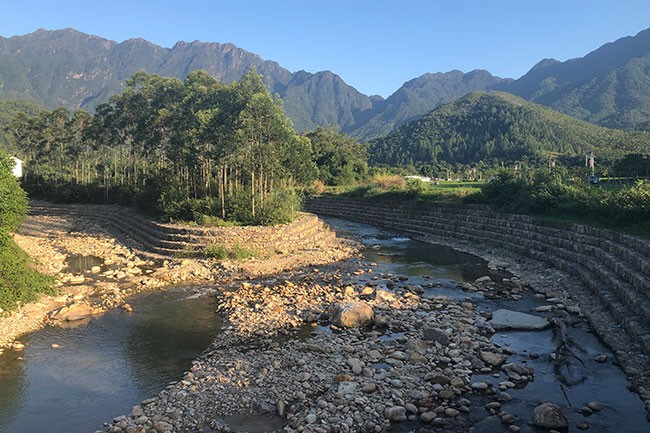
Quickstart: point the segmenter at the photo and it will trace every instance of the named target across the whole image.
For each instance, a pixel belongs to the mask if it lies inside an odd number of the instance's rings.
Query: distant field
[[[404,184],[400,186],[382,187],[372,183],[354,186],[350,185],[331,187],[326,187],[325,193],[338,194],[360,197],[391,199],[403,200],[406,199],[424,199],[455,202],[461,200],[465,197],[480,192],[483,186],[487,184],[487,181],[464,182],[460,181],[439,181],[437,185],[433,182],[419,182]]]

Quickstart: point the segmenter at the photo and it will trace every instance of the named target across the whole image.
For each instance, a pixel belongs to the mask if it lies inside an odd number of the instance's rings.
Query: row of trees
[[[127,82],[125,91],[112,97],[108,103],[99,106],[94,116],[82,111],[72,113],[63,108],[34,116],[19,114],[6,129],[20,147],[26,166],[24,184],[33,193],[69,200],[114,201],[138,205],[146,209],[157,208],[169,217],[186,219],[205,214],[252,223],[271,223],[291,217],[286,207],[295,208],[294,185],[306,185],[320,177],[325,183],[353,181],[365,176],[367,155],[361,145],[331,129],[320,129],[307,136],[298,136],[284,113],[281,100],[270,95],[257,72],[248,72],[240,81],[229,84],[220,83],[203,71],[193,71],[184,81],[138,72]]]

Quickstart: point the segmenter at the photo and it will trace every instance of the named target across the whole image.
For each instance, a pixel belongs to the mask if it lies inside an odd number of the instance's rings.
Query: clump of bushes
[[[470,197],[466,201],[486,203],[499,211],[565,218],[641,233],[650,233],[650,184],[646,181],[638,181],[635,185],[616,188],[589,185],[585,178],[579,176],[573,177],[560,171],[552,172],[545,170],[540,170],[516,178],[512,173],[501,173],[486,185],[479,194]]]
[[[205,248],[204,253],[209,257],[221,260],[228,259],[233,259],[238,260],[250,258],[257,256],[259,254],[254,249],[243,246],[239,244],[235,244],[230,248],[221,244],[215,244]]]
[[[388,191],[403,190],[406,186],[406,180],[402,176],[394,175],[374,175],[371,181],[371,186],[377,189],[385,192]]]
[[[166,219],[173,222],[183,221],[196,223],[200,225],[216,226],[257,225],[268,226],[291,222],[296,216],[301,207],[302,197],[295,188],[288,186],[276,188],[272,191],[260,197],[256,196],[255,213],[252,209],[251,198],[251,192],[249,188],[234,192],[225,199],[225,213],[221,208],[221,203],[215,197],[193,198],[187,189],[183,187],[171,187],[162,193],[158,201],[159,212]]]
[[[25,303],[36,299],[37,294],[41,292],[53,293],[53,279],[38,272],[30,266],[30,260],[26,253],[17,246],[11,236],[11,232],[15,231],[24,220],[27,212],[27,196],[11,173],[12,161],[5,156],[0,155],[0,310],[4,311],[13,309],[20,302]]]

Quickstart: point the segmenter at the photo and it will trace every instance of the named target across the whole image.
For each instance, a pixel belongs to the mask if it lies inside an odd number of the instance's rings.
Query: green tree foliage
[[[150,211],[154,209],[170,219],[195,219],[208,215],[260,224],[269,224],[290,219],[278,199],[294,211],[297,196],[287,200],[287,194],[293,194],[293,184],[307,182],[314,178],[316,169],[312,161],[309,140],[297,135],[284,112],[279,98],[271,96],[259,75],[253,69],[238,82],[223,84],[202,71],[191,72],[184,81],[140,72],[127,81],[125,90],[98,107],[95,116],[61,109],[32,116],[17,115],[9,128],[16,142],[22,143],[22,156],[26,163],[25,184],[35,193],[72,201],[87,200],[131,204]]]
[[[498,163],[503,162],[512,163],[526,159],[530,162],[544,163],[551,157],[583,156],[592,152],[599,158],[620,158],[626,153],[650,153],[650,134],[621,131],[594,126],[505,93],[495,92],[491,93],[473,93],[433,111],[419,120],[407,124],[383,138],[370,143],[371,162],[398,165],[424,165],[435,166],[441,163],[454,164]]]
[[[9,158],[4,155],[0,154],[0,311],[13,309],[18,301],[25,302],[33,300],[38,292],[52,292],[52,279],[41,274],[30,267],[28,256],[16,245],[11,236],[11,232],[15,231],[24,220],[27,210],[27,200],[25,192],[21,189],[11,170],[13,163]]]
[[[27,212],[27,196],[18,183],[16,179],[12,174],[12,170],[14,163],[10,158],[0,154],[0,233],[7,233],[15,231],[22,223]]]
[[[586,171],[580,177],[563,170],[552,170],[542,169],[529,171],[518,176],[510,172],[502,172],[484,187],[480,194],[468,197],[469,201],[487,203],[501,211],[574,219],[592,224],[594,223],[619,229],[634,230],[645,233],[650,232],[650,183],[646,181],[638,181],[634,186],[621,186],[617,188],[608,188],[590,185],[587,181]]]
[[[614,173],[616,176],[633,177],[650,177],[650,155],[638,154],[628,154],[614,164]]]
[[[333,127],[328,128],[319,128],[305,135],[311,141],[313,158],[318,168],[318,179],[327,185],[342,185],[353,184],[366,178],[368,173],[367,154],[367,149],[357,141],[344,134],[337,132]]]

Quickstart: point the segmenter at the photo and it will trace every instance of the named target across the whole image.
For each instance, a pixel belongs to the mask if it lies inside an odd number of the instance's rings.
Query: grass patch
[[[233,221],[225,220],[221,218],[207,215],[203,214],[198,219],[197,224],[204,227],[233,227],[241,225],[237,221]]]
[[[374,200],[391,201],[427,201],[460,202],[467,197],[480,193],[486,182],[461,182],[453,181],[425,182],[415,179],[406,180],[397,176],[382,176],[372,180],[368,183],[354,186],[341,186],[334,188],[328,187],[325,193],[355,198],[366,198]]]
[[[205,248],[204,252],[206,256],[220,260],[229,259],[240,260],[255,257],[259,255],[256,250],[239,244],[236,244],[229,248],[222,244],[215,244]]]
[[[53,294],[55,291],[53,284],[54,278],[40,273],[30,266],[31,260],[27,254],[7,235],[0,235],[0,310],[4,310],[9,311],[15,308],[18,304],[22,304],[36,300],[39,293]]]

